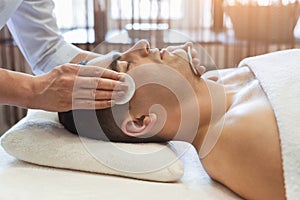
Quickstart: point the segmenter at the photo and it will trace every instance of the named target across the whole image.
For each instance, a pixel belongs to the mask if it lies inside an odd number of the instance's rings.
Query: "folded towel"
[[[167,182],[179,180],[183,174],[183,166],[171,144],[172,143],[162,144],[149,143],[145,144],[131,144],[107,142],[79,137],[69,132],[59,123],[57,113],[30,110],[25,118],[20,121],[2,136],[1,143],[4,149],[11,155],[21,160],[40,165],[77,170],[107,174],[134,178],[155,181]]]
[[[240,66],[247,66],[252,70],[256,77],[260,82],[262,87],[267,95],[275,113],[280,135],[285,185],[287,199],[299,199],[300,195],[300,119],[300,49],[290,50],[282,51],[246,59],[241,62]]]

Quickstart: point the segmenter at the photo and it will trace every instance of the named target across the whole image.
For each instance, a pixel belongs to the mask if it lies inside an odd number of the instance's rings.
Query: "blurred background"
[[[105,45],[101,45],[101,52],[107,52],[115,49],[121,51],[127,49],[138,40],[143,38],[149,40],[152,45],[159,48],[169,45],[177,45],[190,40],[202,46],[208,53],[218,68],[236,67],[243,58],[275,51],[293,48],[299,48],[300,44],[299,0],[62,0],[55,0],[55,13],[59,27],[66,40],[84,49],[94,50],[97,45],[105,41]],[[0,65],[11,70],[32,73],[6,27],[0,33]],[[0,135],[22,118],[26,114],[26,110],[10,106],[0,106]],[[202,60],[209,68],[210,62],[205,63],[206,55]],[[184,36],[179,38],[178,33]]]

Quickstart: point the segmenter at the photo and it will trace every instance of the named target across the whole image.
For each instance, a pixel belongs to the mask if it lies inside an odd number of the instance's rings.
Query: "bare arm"
[[[29,95],[33,93],[33,76],[26,74],[21,73],[2,69],[0,69],[0,78],[1,76],[0,83],[1,87],[0,88],[0,103],[2,104],[6,104],[18,106],[25,108],[28,108],[30,96]]]
[[[27,74],[0,69],[1,84],[0,93],[0,103],[2,104],[13,105],[25,108],[40,109],[51,111],[67,111],[73,109],[100,109],[109,107],[114,104],[114,99],[122,96],[128,87],[120,81],[121,76],[119,73],[99,67],[89,66],[81,66],[70,64],[65,64],[54,69],[45,75],[39,76],[32,76]]]

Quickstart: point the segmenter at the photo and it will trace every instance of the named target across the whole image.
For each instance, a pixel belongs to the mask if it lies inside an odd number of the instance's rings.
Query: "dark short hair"
[[[80,136],[94,139],[106,141],[121,142],[135,143],[146,142],[166,142],[166,140],[159,138],[161,137],[154,136],[146,138],[131,137],[123,133],[119,126],[125,115],[125,106],[116,105],[113,109],[117,109],[118,117],[114,116],[111,108],[104,109],[98,110],[73,110],[66,112],[59,112],[58,114],[60,123],[68,130],[73,133]]]
[[[80,136],[100,140],[118,142],[130,142],[134,143],[143,142],[167,142],[163,139],[154,135],[153,137],[143,138],[131,137],[123,133],[123,131],[119,128],[122,121],[128,110],[128,103],[123,105],[114,105],[114,113],[118,114],[113,116],[113,112],[112,108],[101,109],[97,110],[73,110],[66,112],[59,112],[58,115],[60,123],[69,131]],[[109,67],[113,70],[117,72],[117,61],[120,57],[120,53],[114,51],[113,60]]]

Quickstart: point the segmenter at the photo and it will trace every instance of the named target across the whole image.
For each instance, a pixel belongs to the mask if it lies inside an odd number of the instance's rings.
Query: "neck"
[[[192,142],[192,144],[199,153],[201,153],[200,150],[206,151],[212,146],[215,141],[208,140],[204,142],[206,136],[210,136],[210,139],[217,140],[222,130],[222,122],[225,116],[225,114],[229,107],[230,106],[224,86],[214,81],[204,79],[200,78],[198,85],[194,84],[195,88],[194,88],[197,95],[198,100],[199,110],[200,117],[198,130],[196,136]]]

